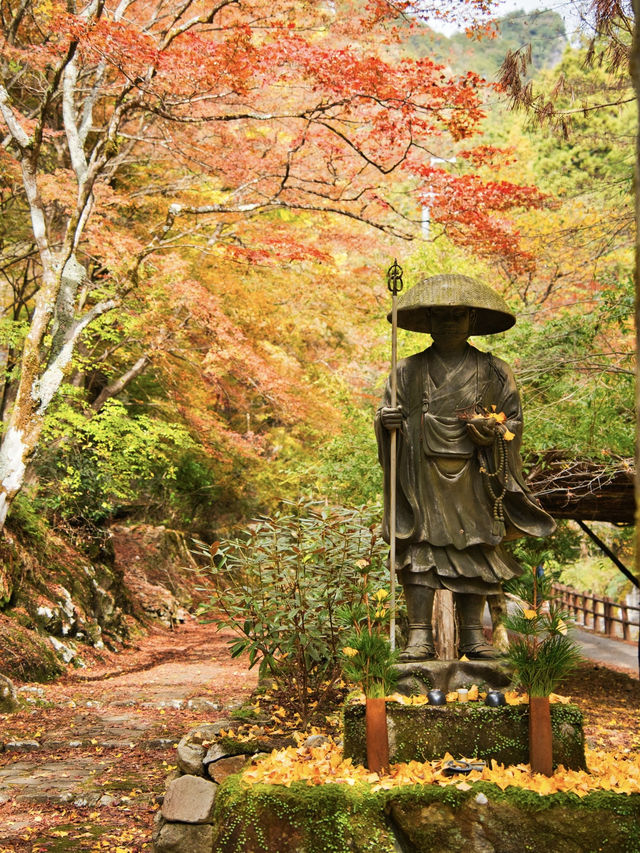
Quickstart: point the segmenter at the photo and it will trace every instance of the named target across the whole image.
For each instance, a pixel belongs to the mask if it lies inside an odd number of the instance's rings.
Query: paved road
[[[632,671],[637,678],[638,675],[638,647],[637,643],[626,642],[621,640],[611,639],[601,635],[595,634],[588,630],[575,626],[575,635],[579,641],[584,655],[591,660],[612,666],[623,667]]]
[[[592,632],[574,624],[574,636],[578,639],[584,656],[589,659],[607,666],[620,667],[630,671],[633,676],[638,677],[639,667],[638,642],[626,642],[620,639],[612,639]],[[491,622],[487,606],[484,616],[484,625],[490,628]]]

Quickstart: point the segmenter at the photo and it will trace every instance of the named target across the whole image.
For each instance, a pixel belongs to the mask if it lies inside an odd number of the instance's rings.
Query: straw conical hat
[[[431,332],[431,321],[430,314],[426,309],[437,306],[462,306],[475,309],[476,316],[471,333],[479,335],[491,334],[506,330],[515,324],[516,319],[503,298],[484,283],[468,276],[456,274],[442,274],[423,279],[399,298],[397,312],[398,326],[404,329],[421,332]],[[391,323],[391,312],[386,317]]]

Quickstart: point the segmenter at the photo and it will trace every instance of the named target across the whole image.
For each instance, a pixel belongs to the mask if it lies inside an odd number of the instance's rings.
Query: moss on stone
[[[246,786],[235,776],[226,780],[219,789],[214,812],[214,850],[218,853],[256,853],[260,851],[303,851],[307,853],[392,853],[396,850],[381,798],[366,788],[353,788],[343,785],[308,786],[299,782],[290,787],[265,785]]]
[[[529,761],[528,730],[528,706],[505,706],[490,708],[480,703],[454,704],[443,706],[412,706],[388,703],[387,708],[389,727],[390,755],[392,761],[400,762],[413,760],[426,761],[438,759],[448,752],[455,757],[475,757],[489,761],[493,759],[506,765],[524,763]],[[555,766],[561,764],[570,769],[586,769],[582,723],[582,715],[577,706],[554,704],[551,709],[554,758]],[[365,728],[365,705],[357,704],[345,707],[344,746],[345,755],[361,765],[366,763]]]
[[[470,791],[462,792],[452,788],[435,791],[430,787],[422,788],[417,786],[388,793],[386,808],[406,849],[419,853],[434,850],[473,849],[495,849],[505,853],[524,853],[528,851],[552,850],[556,853],[592,853],[610,850],[631,853],[640,852],[640,796],[597,792],[582,799],[572,794],[558,794],[543,796],[519,788],[509,788],[505,791],[486,783],[475,783]],[[486,802],[479,803],[476,798],[480,792],[486,796]]]
[[[432,851],[493,849],[506,853],[552,850],[556,853],[593,853],[610,850],[622,853],[640,853],[640,795],[624,795],[597,791],[582,799],[570,793],[541,796],[534,792],[512,787],[503,791],[491,783],[475,782],[467,792],[452,786],[409,786],[373,793],[368,786],[324,785],[310,786],[300,783],[291,786],[245,785],[238,776],[229,777],[219,789],[214,812],[214,853],[370,853],[403,850],[407,853],[428,853]]]
[[[62,673],[63,668],[52,648],[36,631],[29,630],[10,619],[0,615],[0,670],[8,677],[26,681],[46,682],[54,679]]]

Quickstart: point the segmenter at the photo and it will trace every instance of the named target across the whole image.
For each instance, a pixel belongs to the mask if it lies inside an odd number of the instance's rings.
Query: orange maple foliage
[[[53,3],[33,8],[5,44],[7,56],[38,79],[57,66],[64,76],[73,61],[73,74],[94,81],[85,94],[79,88],[72,94],[72,109],[93,111],[105,129],[91,140],[67,129],[70,150],[82,146],[84,159],[91,162],[89,191],[82,208],[98,215],[108,201],[99,199],[93,189],[106,182],[112,188],[143,158],[167,164],[167,174],[147,188],[139,186],[134,198],[121,198],[120,217],[127,206],[132,213],[149,191],[167,200],[155,212],[166,217],[164,229],[149,240],[149,221],[143,230],[145,253],[176,241],[178,222],[198,215],[202,222],[224,223],[227,236],[217,240],[233,253],[261,259],[260,251],[287,260],[282,240],[252,254],[250,248],[231,239],[237,222],[275,209],[329,211],[355,217],[393,234],[413,235],[420,186],[425,180],[432,192],[443,182],[438,214],[448,221],[464,221],[468,240],[475,225],[488,225],[490,212],[541,201],[535,191],[432,170],[427,151],[470,136],[483,116],[482,96],[486,84],[474,73],[457,76],[428,59],[392,61],[379,48],[394,37],[388,25],[403,11],[404,3],[349,3],[332,12],[330,5],[223,1],[211,9],[206,3],[178,9],[166,16],[155,2],[127,3],[126,17],[119,6],[109,3],[71,15],[63,3]],[[66,164],[45,171],[51,184],[59,188],[58,202],[72,220],[77,180]],[[49,107],[43,90],[41,129],[46,142],[65,146],[55,109]],[[402,209],[392,199],[398,180],[412,182],[416,192],[412,209]],[[463,154],[476,167],[497,153],[485,146]],[[15,116],[29,129],[28,109],[21,110],[21,89],[14,90]],[[94,229],[86,249],[103,255]],[[58,229],[73,224],[58,211]],[[482,210],[481,219],[469,219],[474,206]],[[479,229],[474,240],[489,245]],[[447,4],[434,4],[434,10],[447,11]]]
[[[239,295],[244,281],[256,282],[261,269],[276,267],[293,280],[301,269],[307,278],[325,264],[340,241],[321,242],[321,231],[338,230],[337,217],[369,226],[390,239],[417,237],[426,181],[439,194],[434,214],[461,241],[517,254],[519,237],[508,224],[508,209],[542,202],[536,191],[465,175],[445,176],[430,167],[432,151],[446,151],[472,136],[481,123],[486,85],[475,73],[457,75],[428,59],[397,59],[387,47],[400,39],[407,24],[407,3],[357,0],[323,4],[277,0],[203,0],[172,6],[156,0],[115,0],[71,8],[59,0],[43,3],[26,0],[5,24],[2,39],[7,84],[0,98],[0,112],[13,143],[3,151],[7,190],[27,253],[16,245],[12,272],[15,318],[32,323],[22,354],[14,355],[19,385],[4,396],[15,403],[4,435],[13,435],[28,422],[18,455],[5,449],[14,473],[0,485],[0,525],[40,439],[43,420],[86,325],[109,312],[134,312],[120,328],[134,332],[136,363],[155,364],[171,398],[206,444],[224,454],[226,439],[254,454],[266,453],[258,423],[286,426],[311,412],[317,423],[330,420],[298,363],[298,353],[281,344],[280,330],[261,328]],[[87,275],[61,302],[62,270],[70,259],[81,262]],[[115,343],[98,347],[101,370],[128,377],[126,360],[104,365]],[[70,327],[63,351],[50,335],[52,319]],[[184,393],[180,375],[198,376],[197,402]],[[218,291],[234,277],[241,279],[234,304]],[[422,4],[424,11],[444,12],[458,9],[457,2]],[[474,169],[495,152],[479,149],[467,159]],[[316,329],[308,325],[306,354],[330,347],[308,345]],[[30,271],[28,298],[22,291],[25,267]],[[490,4],[477,0],[465,6],[483,10]],[[368,247],[363,243],[355,257],[362,259]],[[255,310],[263,307],[254,287]],[[45,387],[45,397],[31,391]]]

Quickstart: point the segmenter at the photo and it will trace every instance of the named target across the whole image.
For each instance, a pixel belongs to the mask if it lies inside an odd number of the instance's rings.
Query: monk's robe
[[[500,591],[502,582],[522,573],[522,569],[502,546],[503,539],[529,535],[542,538],[555,530],[554,520],[541,508],[525,484],[520,453],[522,430],[522,407],[513,375],[506,362],[468,345],[455,370],[444,371],[433,346],[397,363],[397,400],[405,415],[397,438],[396,568],[401,583],[416,583],[468,594],[494,594]],[[515,437],[504,444],[507,461],[502,473],[492,479],[494,496],[506,489],[503,499],[504,524],[495,516],[495,501],[481,468],[494,473],[499,467],[500,454],[499,441],[486,448],[474,443],[461,413],[478,406],[506,414],[506,427]],[[380,462],[384,470],[385,511],[383,521],[383,537],[389,542],[390,433],[382,425],[378,409],[376,427]],[[388,380],[382,406],[391,406],[391,392]],[[440,385],[434,376],[447,374]]]

